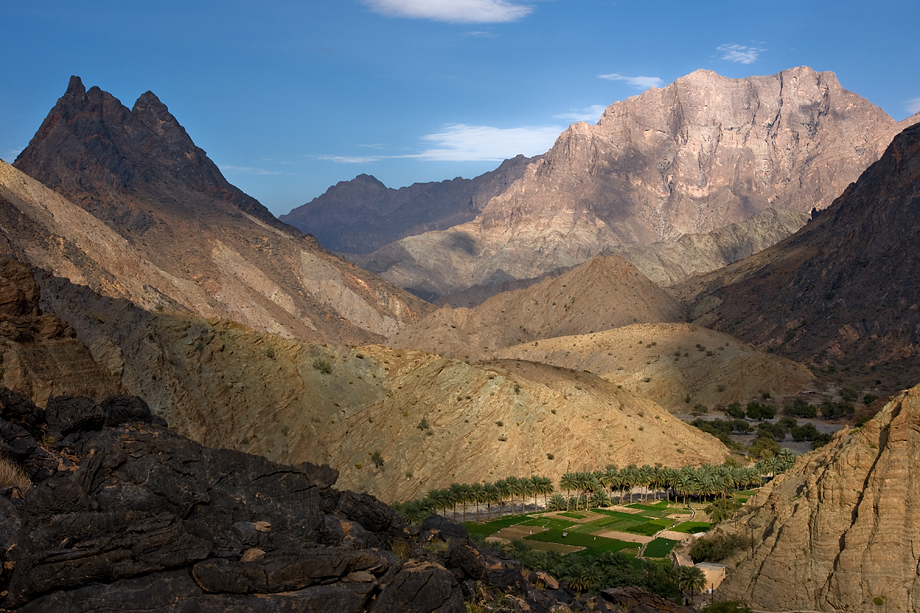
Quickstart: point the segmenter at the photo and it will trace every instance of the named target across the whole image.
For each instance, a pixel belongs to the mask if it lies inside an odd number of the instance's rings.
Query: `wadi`
[[[230,183],[156,94],[141,93],[132,107],[75,76],[12,164],[0,161],[0,558],[0,606],[10,611],[655,611],[918,610],[912,497],[920,466],[914,450],[920,376],[920,113],[899,122],[840,84],[835,74],[798,66],[773,75],[732,79],[702,69],[607,107],[596,124],[574,122],[543,155],[510,157],[482,176],[391,189],[364,173],[280,217]]]

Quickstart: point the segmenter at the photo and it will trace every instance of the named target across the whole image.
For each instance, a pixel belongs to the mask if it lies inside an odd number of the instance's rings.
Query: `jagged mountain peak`
[[[139,205],[139,200],[152,200],[161,204],[174,203],[171,214],[212,216],[221,213],[235,215],[241,210],[278,229],[293,234],[294,229],[281,223],[260,203],[227,182],[217,167],[193,141],[178,121],[156,95],[148,91],[139,97],[133,109],[129,109],[109,93],[95,86],[86,91],[81,78],[73,76],[65,93],[56,103],[27,147],[17,158],[14,166],[91,211],[94,215],[126,232],[143,231],[151,225],[149,207]],[[118,202],[117,206],[102,204],[98,192],[103,190],[113,192]]]

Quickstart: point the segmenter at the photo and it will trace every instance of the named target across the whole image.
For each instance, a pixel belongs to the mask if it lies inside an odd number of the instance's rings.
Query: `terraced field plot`
[[[637,550],[646,544],[645,557],[665,557],[677,541],[664,538],[650,538],[662,531],[682,523],[682,519],[690,518],[690,510],[681,504],[662,502],[654,504],[635,504],[619,508],[625,510],[605,509],[592,509],[588,511],[567,511],[511,516],[485,523],[467,522],[466,527],[473,533],[498,537],[506,541],[520,539],[537,549],[550,549],[563,553],[576,553],[580,555],[596,555],[606,551]]]

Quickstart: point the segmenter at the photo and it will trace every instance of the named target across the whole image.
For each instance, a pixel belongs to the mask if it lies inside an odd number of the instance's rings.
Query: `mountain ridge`
[[[314,239],[274,219],[257,201],[230,185],[153,93],[142,94],[132,111],[97,86],[87,91],[75,76],[17,161],[17,167],[0,166],[0,214],[4,219],[4,249],[37,265],[56,270],[113,297],[125,297],[149,309],[184,310],[238,321],[254,328],[307,339],[360,344],[377,341],[433,307],[320,247]]]
[[[729,79],[708,71],[696,71],[663,88],[652,90],[609,106],[596,126],[580,122],[569,127],[543,157],[527,166],[524,176],[491,200],[476,219],[446,230],[407,237],[360,260],[370,269],[404,287],[440,294],[454,293],[492,278],[534,278],[554,269],[571,267],[615,245],[641,246],[742,221],[767,208],[790,209],[803,213],[824,208],[879,157],[896,133],[920,119],[919,114],[898,123],[877,106],[842,88],[834,74],[799,67],[768,76]]]

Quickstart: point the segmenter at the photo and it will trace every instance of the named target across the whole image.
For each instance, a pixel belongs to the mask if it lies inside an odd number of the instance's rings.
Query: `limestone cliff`
[[[701,69],[670,84],[609,106],[596,126],[578,122],[565,131],[547,154],[527,167],[523,177],[490,201],[476,219],[444,231],[409,237],[387,247],[362,262],[401,286],[443,294],[495,279],[535,277],[554,269],[573,266],[612,246],[671,241],[689,233],[704,233],[727,224],[740,222],[768,208],[806,212],[824,208],[880,156],[895,134],[920,118],[919,114],[899,124],[872,103],[842,88],[834,74],[798,67],[769,76],[729,79]]]
[[[920,536],[920,502],[920,385],[893,398],[877,416],[860,429],[842,431],[824,448],[799,458],[795,465],[752,498],[734,520],[719,530],[743,535],[746,543],[753,539],[754,547],[727,561],[731,570],[716,593],[718,599],[741,600],[758,609],[777,610],[858,611],[920,611],[920,581],[917,570],[920,559],[916,544]]]

